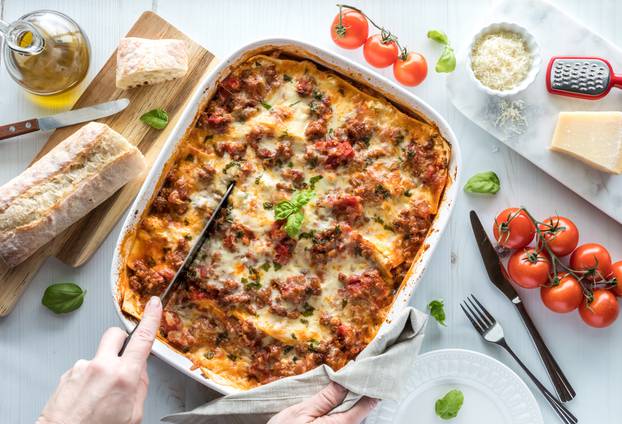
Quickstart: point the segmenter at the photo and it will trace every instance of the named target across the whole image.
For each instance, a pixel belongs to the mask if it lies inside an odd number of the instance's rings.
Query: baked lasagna
[[[161,293],[169,283],[230,182],[236,180],[235,187],[212,232],[165,309],[159,337],[188,357],[208,378],[243,389],[301,373],[325,363],[336,370],[353,360],[377,333],[413,261],[423,249],[447,182],[451,149],[434,124],[419,116],[405,113],[382,96],[308,61],[259,55],[237,66],[219,84],[212,98],[205,102],[166,166],[155,194],[128,238],[120,286],[123,312],[140,318],[146,300]]]

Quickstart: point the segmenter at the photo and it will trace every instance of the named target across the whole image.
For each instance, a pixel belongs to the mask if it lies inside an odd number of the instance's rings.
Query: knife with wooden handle
[[[112,101],[69,111],[41,118],[35,118],[0,126],[0,140],[6,139],[37,131],[45,131],[68,126],[76,124],[95,120],[115,114],[125,109],[129,105],[129,101],[126,97]]]

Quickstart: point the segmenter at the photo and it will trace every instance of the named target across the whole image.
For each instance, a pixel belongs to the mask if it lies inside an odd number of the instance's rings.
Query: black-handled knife
[[[174,288],[183,280],[182,276],[184,276],[187,271],[188,266],[192,263],[197,253],[205,241],[214,225],[219,213],[226,205],[229,197],[235,186],[235,180],[229,184],[229,185],[224,194],[197,238],[190,250],[186,256],[184,261],[166,288],[160,296],[163,307],[165,307]],[[132,336],[138,327],[138,322],[124,342],[119,352],[118,356],[121,356],[124,352]]]
[[[490,280],[516,307],[531,337],[560,398],[564,402],[574,399],[576,393],[570,384],[546,345],[534,324],[530,318],[520,297],[508,279],[507,272],[504,267],[494,246],[488,237],[475,211],[470,211],[470,219],[474,235]]]

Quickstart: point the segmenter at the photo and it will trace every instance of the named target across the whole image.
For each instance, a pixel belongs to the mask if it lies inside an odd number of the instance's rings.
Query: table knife
[[[504,267],[495,248],[486,233],[475,211],[470,211],[470,218],[474,235],[487,272],[490,280],[512,303],[517,309],[531,337],[560,398],[564,402],[571,400],[577,395],[547,347],[534,324],[530,318],[520,297],[510,282],[507,276],[507,272]]]
[[[125,109],[130,103],[127,98],[122,98],[117,100],[77,109],[45,117],[31,119],[6,125],[0,126],[0,140],[2,140],[37,131],[45,131],[94,120],[113,115]]]
[[[185,258],[182,264],[166,288],[160,296],[163,307],[165,307],[174,288],[182,282],[188,268],[193,261],[197,253],[206,240],[221,210],[226,206],[228,198],[235,186],[235,180],[228,185],[228,186],[224,194],[205,225],[188,253]],[[118,355],[121,356],[125,350],[138,325],[137,324],[125,340]]]

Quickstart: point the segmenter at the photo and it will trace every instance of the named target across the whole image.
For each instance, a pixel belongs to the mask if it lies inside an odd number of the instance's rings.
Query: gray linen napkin
[[[189,412],[175,414],[164,417],[163,421],[180,424],[264,423],[274,414],[313,395],[333,381],[348,389],[349,393],[343,403],[331,412],[342,412],[351,408],[362,396],[400,401],[405,395],[403,384],[404,376],[412,369],[423,340],[427,315],[411,307],[406,307],[400,312],[397,318],[383,328],[379,334],[359,355],[356,360],[349,363],[337,372],[325,365],[318,367],[303,374],[286,378],[247,391],[226,396],[212,401]]]

